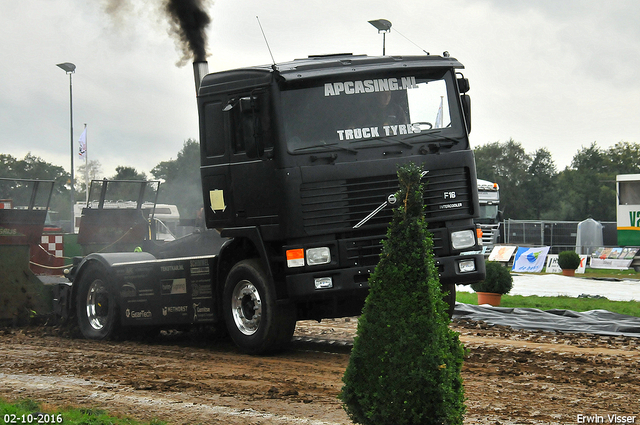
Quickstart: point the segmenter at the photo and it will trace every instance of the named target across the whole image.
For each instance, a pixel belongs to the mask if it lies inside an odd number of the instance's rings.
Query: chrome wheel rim
[[[232,294],[231,303],[231,308],[234,322],[237,328],[242,334],[250,336],[256,333],[259,327],[262,314],[262,304],[259,292],[255,286],[250,282],[246,280],[242,280],[236,284]]]
[[[109,312],[109,295],[107,287],[103,281],[98,278],[91,283],[87,294],[86,311],[88,322],[93,329],[98,330],[102,330],[107,324]]]

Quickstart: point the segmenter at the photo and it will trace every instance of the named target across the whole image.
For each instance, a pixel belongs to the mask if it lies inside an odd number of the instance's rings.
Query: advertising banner
[[[496,245],[491,252],[490,257],[489,255],[488,261],[504,262],[508,262],[511,258],[517,247],[518,246],[506,246]]]
[[[547,259],[546,267],[545,269],[546,273],[561,273],[562,271],[558,264],[558,254],[548,254]]]
[[[625,269],[629,268],[639,248],[637,247],[623,247],[606,248],[602,247],[593,252],[590,261],[591,268],[620,269]]]
[[[580,273],[584,274],[586,269],[588,255],[580,255],[580,265],[577,270],[576,268],[576,273]]]
[[[558,260],[558,254],[548,254],[547,259],[545,271],[547,273],[561,273],[562,269],[559,267]],[[580,255],[580,266],[576,269],[575,273],[580,273],[584,274],[586,269],[587,260],[588,256],[586,255]]]
[[[625,205],[619,204],[617,207],[617,243],[624,246],[625,245],[630,246],[640,244],[640,215],[639,206],[636,201],[629,205]]]
[[[535,248],[519,247],[516,253],[513,266],[512,271],[517,272],[541,272],[545,264],[545,260],[550,247],[546,246],[546,247]]]

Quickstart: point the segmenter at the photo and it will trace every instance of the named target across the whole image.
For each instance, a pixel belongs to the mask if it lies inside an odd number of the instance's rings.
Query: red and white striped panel
[[[64,250],[63,235],[41,235],[41,241],[40,245],[48,252],[53,255],[57,257],[63,257]]]
[[[9,200],[0,200],[0,209],[12,209],[12,202]]]

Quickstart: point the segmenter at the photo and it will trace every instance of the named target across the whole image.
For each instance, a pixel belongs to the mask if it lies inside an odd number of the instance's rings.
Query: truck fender
[[[83,258],[77,266],[74,272],[73,282],[79,282],[85,271],[92,265],[96,263],[100,264],[110,274],[114,265],[124,263],[137,263],[147,261],[152,261],[157,258],[148,252],[119,252],[117,253],[93,253]],[[75,307],[75,300],[77,296],[78,284],[72,284],[68,308],[74,316],[73,308]]]
[[[233,238],[233,240],[224,244],[219,253],[220,258],[219,265],[219,270],[224,271],[224,264],[230,258],[237,257],[237,253],[241,248],[243,240],[248,241],[252,244],[255,251],[253,254],[254,257],[259,257],[263,263],[264,269],[269,279],[273,282],[273,275],[271,266],[264,242],[258,227],[254,226],[236,228],[222,229],[221,236],[227,238]],[[249,258],[252,253],[248,253],[249,255],[234,259],[233,263],[243,259]],[[218,274],[218,279],[224,279],[226,273]],[[229,269],[234,265],[231,263]]]

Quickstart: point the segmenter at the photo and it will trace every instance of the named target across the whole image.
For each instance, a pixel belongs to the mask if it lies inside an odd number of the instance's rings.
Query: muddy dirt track
[[[99,342],[71,338],[56,327],[0,329],[0,397],[11,400],[29,398],[54,406],[69,405],[106,409],[112,413],[147,420],[157,418],[172,424],[351,424],[337,399],[356,326],[356,318],[299,323],[290,350],[275,356],[258,357],[239,354],[231,343],[218,340],[204,332],[161,335],[154,338]],[[640,340],[633,338],[520,331],[457,319],[452,323],[469,351],[463,368],[468,409],[464,424],[574,424],[599,414],[609,424],[608,414],[634,418],[640,424]]]

